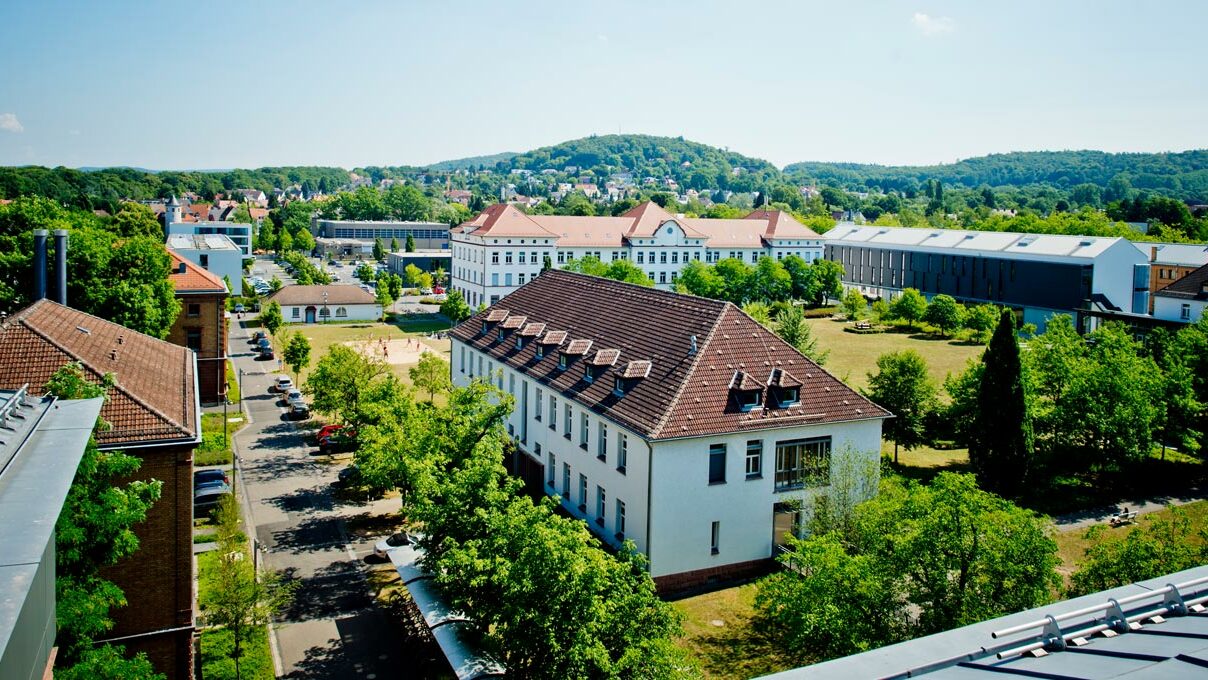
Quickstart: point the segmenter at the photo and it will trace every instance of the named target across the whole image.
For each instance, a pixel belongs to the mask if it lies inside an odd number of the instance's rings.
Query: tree
[[[130,202],[123,202],[121,208],[114,217],[110,228],[117,235],[126,238],[143,236],[159,240],[164,238],[164,230],[149,207],[138,203]]]
[[[421,355],[418,363],[409,369],[409,375],[412,381],[418,388],[429,392],[430,397],[429,402],[433,401],[437,392],[444,392],[451,389],[450,366],[445,360],[435,353],[425,350]]]
[[[857,289],[852,288],[844,295],[841,301],[840,307],[845,317],[851,320],[858,320],[867,307],[867,301],[861,293]]]
[[[404,269],[404,276],[407,287],[415,287],[419,285],[421,276],[424,271],[414,264],[408,264]]]
[[[926,442],[924,427],[927,414],[934,409],[937,391],[929,374],[925,360],[914,350],[903,351],[884,354],[877,359],[878,373],[868,375],[870,389],[866,391],[866,397],[893,413],[895,417],[884,421],[885,436],[894,440],[894,463],[898,462],[898,445],[910,450]]]
[[[414,238],[412,234],[408,233],[406,239],[405,246],[406,252],[415,252],[415,242]]]
[[[392,273],[385,276],[384,279],[387,286],[389,294],[392,300],[397,300],[402,296],[403,288],[403,281],[401,276]],[[417,282],[420,287],[426,289],[431,288],[432,276],[422,271]]]
[[[381,360],[364,355],[344,344],[332,344],[325,356],[320,359],[309,374],[301,390],[312,397],[312,408],[319,413],[337,417],[345,423],[355,426],[361,422],[361,399],[377,381],[390,373],[389,366]]]
[[[303,253],[311,253],[315,250],[316,244],[313,236],[309,231],[304,229],[293,236],[291,246],[293,250]]]
[[[367,263],[360,264],[354,272],[354,276],[366,284],[372,284],[376,282],[377,277],[377,273],[373,267]]]
[[[798,305],[791,305],[780,313],[775,324],[775,331],[780,338],[817,364],[821,365],[825,363],[829,355],[829,350],[820,350],[811,328],[804,318],[804,311]]]
[[[1196,546],[1192,540],[1191,521],[1184,510],[1174,506],[1167,508],[1171,514],[1169,519],[1152,518],[1131,529],[1122,537],[1108,535],[1103,525],[1094,526],[1083,536],[1088,542],[1080,568],[1071,577],[1069,595],[1074,596],[1092,593],[1155,578],[1203,564],[1208,557],[1208,551],[1202,546]]]
[[[471,316],[471,311],[459,290],[455,289],[448,291],[445,301],[440,304],[440,313],[450,320],[451,323],[456,324],[467,319]]]
[[[969,452],[971,465],[982,487],[1009,497],[1022,491],[1033,463],[1034,451],[1033,430],[1013,314],[1010,310],[1003,310],[998,326],[982,359],[984,367],[978,390],[977,404],[970,431]]]
[[[275,274],[269,282],[270,293],[274,293],[280,291],[284,286],[284,284]]]
[[[950,296],[945,294],[939,294],[932,299],[924,314],[923,320],[939,328],[943,335],[948,336],[964,322],[965,308]]]
[[[787,568],[758,582],[755,605],[760,620],[795,662],[802,664],[857,653],[895,642],[905,637],[906,602],[901,590],[890,576],[882,572],[876,557],[847,553],[837,534],[824,534],[804,540],[788,537],[787,551],[776,559]]]
[[[237,502],[232,494],[223,500],[218,514],[220,521],[218,557],[213,566],[199,577],[208,581],[208,588],[201,589],[199,599],[204,621],[209,625],[225,628],[233,638],[231,657],[234,663],[236,680],[241,677],[240,664],[245,644],[256,629],[270,624],[278,613],[290,603],[296,583],[287,582],[276,572],[258,573],[244,546],[244,539],[239,535]]]
[[[292,370],[295,374],[296,379],[300,382],[300,371],[309,366],[310,362],[311,345],[308,339],[300,332],[294,332],[289,338],[282,355],[284,361]]]
[[[909,601],[918,611],[917,633],[928,634],[1043,605],[1060,581],[1055,568],[1058,562],[1057,551],[1045,518],[977,488],[973,475],[942,472],[928,486],[891,479],[883,481],[880,495],[857,508],[858,551],[878,557],[884,569],[900,578]]]
[[[721,298],[740,306],[753,297],[750,282],[752,275],[752,268],[737,258],[726,258],[713,265],[713,270],[721,284]]]
[[[815,261],[809,266],[813,272],[812,276],[814,283],[813,294],[815,298],[811,301],[816,305],[821,305],[827,297],[838,298],[842,293],[842,278],[844,274],[844,269],[840,263],[829,260],[821,259]]]
[[[759,300],[768,303],[788,299],[792,292],[792,278],[784,266],[778,261],[773,258],[764,256],[760,259],[750,276],[749,282],[751,299]]]
[[[603,264],[600,259],[593,255],[586,255],[583,257],[569,262],[562,268],[569,271],[592,276],[603,277],[607,272],[607,265]]]
[[[101,570],[133,555],[140,544],[133,527],[146,519],[147,512],[161,497],[163,482],[138,480],[118,483],[134,476],[142,465],[139,459],[121,452],[99,450],[90,437],[60,513],[55,532],[56,549],[55,584],[58,613],[59,665],[82,678],[98,667],[117,667],[135,674],[142,667],[137,658],[130,664],[116,663],[122,649],[93,648],[93,641],[112,628],[111,608],[126,605],[124,594],[118,586],[100,575]],[[61,399],[89,399],[103,397],[114,382],[112,375],[105,375],[98,384],[91,381],[79,363],[69,363],[58,369],[44,387],[46,393]],[[107,426],[99,420],[95,427]]]
[[[988,343],[999,319],[999,309],[992,304],[980,304],[966,307],[962,326],[972,332],[974,339],[981,343]]]
[[[384,277],[377,280],[375,291],[375,297],[376,303],[382,307],[384,314],[398,298],[391,295],[391,287],[389,281]]]
[[[382,241],[380,237],[375,237],[372,248],[372,254],[375,261],[382,261],[385,257],[385,253]]]
[[[397,238],[392,237],[390,243],[390,252],[398,252],[398,247],[399,249]]]
[[[620,259],[609,263],[604,272],[604,277],[628,283],[645,287],[654,287],[654,282],[647,275],[647,274],[636,265],[626,259]]]
[[[719,275],[715,272],[713,267],[697,260],[693,260],[681,269],[677,284],[687,293],[701,297],[720,299],[724,292],[725,283]]]
[[[552,268],[552,261],[549,255],[547,254],[543,256],[541,272],[543,273],[548,270]]]
[[[792,282],[791,295],[793,299],[806,301],[813,303],[817,296],[816,291],[815,270],[798,255],[789,255],[781,261],[785,270],[790,276]]]
[[[400,185],[396,184],[386,191],[383,200],[391,218],[406,221],[427,221],[431,216],[431,203],[419,188],[412,185]]]
[[[879,298],[872,303],[870,307],[870,315],[871,319],[877,322],[881,322],[890,319],[891,315],[889,305],[884,299]]]
[[[166,676],[156,672],[144,653],[139,653],[133,658],[126,658],[124,647],[119,645],[103,644],[83,650],[78,662],[66,667],[61,656],[55,662],[54,677],[60,680],[163,680]]]
[[[927,309],[927,302],[923,295],[915,288],[905,288],[890,304],[890,311],[893,318],[907,321],[910,328],[914,328],[914,323],[923,320]]]
[[[261,323],[271,336],[275,336],[277,331],[284,324],[284,320],[280,305],[275,300],[269,302],[262,310],[260,316]]]

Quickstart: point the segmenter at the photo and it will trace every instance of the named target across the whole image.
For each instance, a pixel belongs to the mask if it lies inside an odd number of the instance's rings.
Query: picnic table
[[[857,321],[854,326],[856,330],[871,330],[871,324],[867,321]]]
[[[1135,523],[1138,513],[1135,509],[1131,511],[1126,507],[1119,512],[1113,515],[1109,519],[1110,526],[1117,527],[1129,524]]]

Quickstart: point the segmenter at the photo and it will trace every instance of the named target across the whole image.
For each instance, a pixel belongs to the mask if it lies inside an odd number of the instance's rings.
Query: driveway
[[[275,361],[255,361],[248,342],[250,332],[235,322],[230,332],[231,356],[241,372],[243,403],[250,424],[233,437],[239,464],[242,497],[266,568],[281,571],[299,583],[294,602],[282,616],[274,634],[285,678],[412,678],[415,660],[402,625],[375,602],[373,589],[367,577],[371,570],[390,567],[368,563],[376,533],[357,538],[349,527],[398,511],[398,500],[382,500],[363,503],[339,499],[332,491],[341,464],[319,455],[316,448],[308,445],[269,387],[278,374]]]

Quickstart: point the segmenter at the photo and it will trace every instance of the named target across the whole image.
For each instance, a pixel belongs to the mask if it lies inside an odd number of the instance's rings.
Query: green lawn
[[[227,360],[226,365],[227,397],[229,402],[233,404],[239,404],[241,397],[239,382],[235,373],[233,361]]]
[[[821,350],[829,350],[830,354],[824,367],[833,374],[855,388],[867,388],[867,374],[876,371],[876,360],[881,354],[913,348],[925,358],[936,382],[939,386],[949,373],[958,373],[963,370],[968,360],[979,357],[984,350],[984,346],[970,344],[955,340],[929,336],[920,332],[891,332],[868,334],[855,334],[842,331],[850,324],[825,318],[807,320]]]
[[[753,621],[755,584],[746,584],[675,601],[671,604],[683,615],[684,636],[675,642],[700,665],[703,679],[743,679],[797,667],[780,653],[773,642],[759,633]]]
[[[204,413],[202,417],[202,442],[195,451],[194,466],[230,464],[232,457],[230,445],[230,436],[236,428],[229,426],[227,432],[226,441],[224,445],[223,424],[223,413]],[[237,414],[237,409],[231,412]]]
[[[1078,528],[1055,532],[1054,538],[1058,546],[1059,556],[1062,563],[1059,569],[1066,576],[1075,571],[1084,558],[1086,549],[1092,545],[1086,537],[1087,528]],[[1191,533],[1189,540],[1192,545],[1202,545],[1205,540],[1204,532],[1208,527],[1208,501],[1196,501],[1178,507],[1191,522]],[[1157,519],[1169,519],[1172,513],[1168,508],[1154,512],[1140,515],[1136,525],[1120,527],[1105,526],[1103,537],[1121,537],[1137,526],[1145,526]]]

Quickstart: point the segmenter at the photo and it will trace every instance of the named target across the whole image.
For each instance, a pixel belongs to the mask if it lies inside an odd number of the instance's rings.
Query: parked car
[[[327,455],[327,454],[351,452],[356,450],[357,444],[356,431],[348,428],[344,428],[334,432],[323,438],[319,442],[320,453]]]
[[[246,310],[244,305],[240,303],[241,304],[238,304],[234,305],[234,311],[237,313],[244,313]]]
[[[291,379],[286,376],[280,376],[276,379],[273,390],[282,394],[286,394],[295,388]]]
[[[290,402],[290,407],[289,416],[294,419],[306,419],[310,417],[310,406],[303,401],[297,401],[295,402]]]
[[[328,436],[337,431],[344,429],[346,427],[341,424],[328,424],[323,426],[315,433],[315,442],[317,443],[328,437]]]
[[[445,289],[440,286],[436,286],[432,288],[432,293],[436,295],[441,295],[445,293]]]
[[[255,331],[251,339],[251,343],[258,343],[262,339],[267,339],[266,331]]]
[[[410,545],[412,542],[411,536],[405,532],[398,532],[376,543],[374,547],[374,555],[379,557],[386,558],[389,551],[394,548],[402,546]]]
[[[275,354],[270,345],[265,347],[260,347],[258,351],[259,351],[258,359],[263,360],[271,360],[275,358]]]
[[[226,470],[217,468],[197,470],[194,473],[194,487],[217,481],[225,484],[229,484],[229,478]]]
[[[263,348],[271,346],[270,340],[266,336],[256,341],[257,347]]]
[[[208,486],[195,490],[194,495],[194,515],[200,515],[207,514],[219,505],[222,498],[231,494],[231,489],[229,485],[223,483],[218,485]]]
[[[420,290],[421,295],[427,296],[433,294],[433,290],[429,288],[424,288]]]

